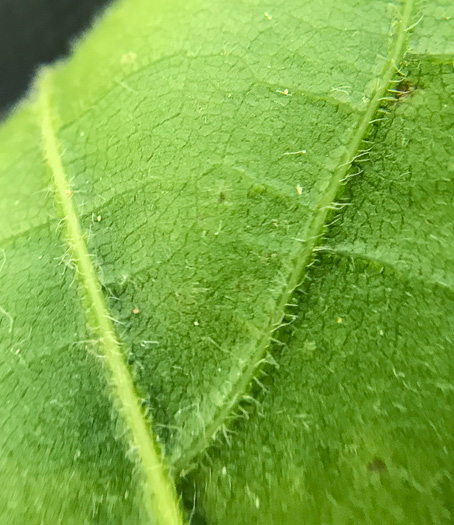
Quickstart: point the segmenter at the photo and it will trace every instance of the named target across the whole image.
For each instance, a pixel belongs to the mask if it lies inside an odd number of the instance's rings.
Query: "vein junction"
[[[115,332],[104,297],[83,236],[76,211],[70,199],[72,193],[62,163],[58,143],[52,123],[50,100],[50,75],[45,72],[40,83],[41,92],[40,109],[41,113],[43,145],[46,159],[52,173],[56,202],[63,215],[66,227],[66,241],[77,266],[79,280],[84,290],[89,307],[90,316],[95,320],[98,338],[110,372],[110,378],[117,407],[130,433],[130,438],[139,458],[144,477],[144,493],[145,503],[151,521],[160,525],[179,525],[183,523],[175,488],[164,464],[150,425],[143,412],[131,375],[116,337]]]

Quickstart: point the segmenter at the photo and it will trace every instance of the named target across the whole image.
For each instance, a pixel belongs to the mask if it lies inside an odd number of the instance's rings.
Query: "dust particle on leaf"
[[[285,90],[276,90],[276,94],[277,93],[290,97],[293,95],[290,93],[288,88],[283,89]]]

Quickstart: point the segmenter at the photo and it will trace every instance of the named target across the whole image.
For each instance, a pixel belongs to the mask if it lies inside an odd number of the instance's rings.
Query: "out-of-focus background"
[[[93,20],[111,0],[0,0],[0,119],[8,110],[25,92],[29,86],[37,67],[41,64],[50,62],[66,54],[79,33],[89,26]]]

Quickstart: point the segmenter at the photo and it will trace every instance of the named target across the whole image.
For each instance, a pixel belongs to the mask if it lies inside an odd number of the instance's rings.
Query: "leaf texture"
[[[0,520],[9,523],[176,523],[182,520],[169,472],[184,494],[185,519],[198,523],[448,523],[452,518],[452,369],[454,252],[452,128],[454,87],[451,6],[435,0],[421,5],[411,2],[273,2],[266,12],[260,2],[155,1],[118,2],[76,48],[70,60],[42,74],[35,91],[0,128],[1,382],[0,480],[5,488],[0,500]]]

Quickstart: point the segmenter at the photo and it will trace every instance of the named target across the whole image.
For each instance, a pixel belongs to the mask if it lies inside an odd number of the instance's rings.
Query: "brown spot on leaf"
[[[140,313],[140,309],[137,307],[136,306],[133,310],[133,314],[137,315],[138,314]]]
[[[367,465],[367,469],[371,472],[374,472],[378,474],[382,474],[387,471],[387,468],[385,462],[380,458],[376,457]]]
[[[398,101],[409,97],[417,88],[417,86],[407,79],[403,79],[396,87],[394,91],[394,95],[395,97]]]

